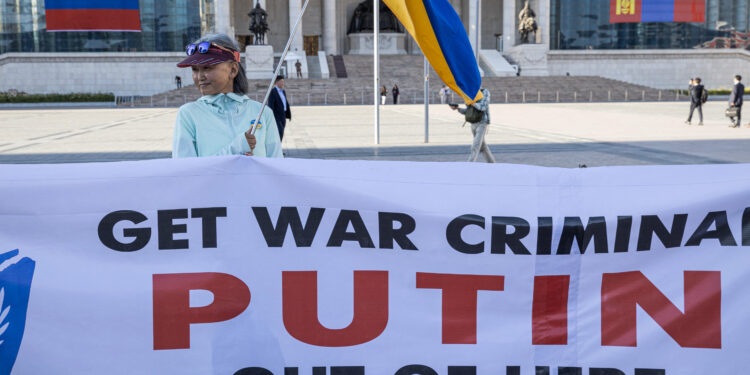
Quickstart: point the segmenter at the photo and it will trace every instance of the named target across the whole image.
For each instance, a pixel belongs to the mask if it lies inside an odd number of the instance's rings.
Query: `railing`
[[[690,97],[673,90],[607,90],[567,91],[543,91],[522,90],[493,92],[490,99],[491,104],[514,103],[561,103],[606,102],[665,101],[673,101],[688,100]],[[298,106],[333,105],[370,105],[373,101],[373,93],[369,90],[362,89],[358,90],[314,90],[304,93],[288,93],[287,99],[291,105]],[[115,105],[122,107],[177,107],[193,100],[186,95],[175,95],[169,96],[160,94],[152,96],[115,96]],[[424,94],[422,90],[401,90],[398,104],[424,104]],[[445,103],[463,103],[462,99],[456,93],[445,97]],[[429,95],[429,104],[441,104],[441,98],[436,91]],[[262,100],[262,92],[247,94],[252,100]],[[390,91],[386,97],[385,105],[393,105],[393,97]]]

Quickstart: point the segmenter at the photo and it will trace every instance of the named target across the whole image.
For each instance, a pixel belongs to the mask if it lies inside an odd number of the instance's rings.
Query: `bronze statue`
[[[358,4],[354,11],[347,34],[373,31],[374,15],[372,7],[372,1],[366,0]],[[401,25],[395,16],[382,0],[381,0],[379,7],[379,17],[380,31],[402,32]]]
[[[251,20],[249,30],[254,34],[254,38],[253,45],[265,45],[265,35],[269,30],[267,19],[267,12],[261,7],[259,2],[257,2],[256,5],[248,14]]]
[[[519,25],[518,30],[520,34],[522,44],[529,43],[529,34],[533,32],[535,36],[538,29],[535,12],[531,9],[529,5],[529,1],[525,1],[524,8],[520,12],[518,16],[519,20]]]

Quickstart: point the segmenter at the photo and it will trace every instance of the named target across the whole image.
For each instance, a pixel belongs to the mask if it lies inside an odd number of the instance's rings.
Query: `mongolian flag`
[[[481,89],[481,78],[476,60],[467,35],[461,20],[448,0],[383,0],[413,37],[429,62],[446,85],[461,96],[468,105],[482,98]]]
[[[141,30],[138,0],[45,0],[47,31],[133,31],[137,32]]]
[[[610,23],[629,23],[652,22],[705,22],[706,0],[610,0]]]

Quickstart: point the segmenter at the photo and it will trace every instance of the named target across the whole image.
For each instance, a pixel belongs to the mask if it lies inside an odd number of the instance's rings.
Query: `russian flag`
[[[705,22],[706,0],[610,0],[610,23],[629,23],[652,22],[696,22],[700,23]]]
[[[482,98],[481,89],[481,78],[476,60],[463,24],[453,7],[447,0],[383,0],[413,37],[429,62],[444,83],[461,96],[467,104],[473,103]]]
[[[138,0],[45,0],[47,31],[123,31],[140,32],[141,29]]]

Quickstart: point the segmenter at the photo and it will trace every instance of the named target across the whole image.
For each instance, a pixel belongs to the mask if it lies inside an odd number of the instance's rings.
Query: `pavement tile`
[[[704,108],[705,126],[688,126],[683,123],[689,107],[685,102],[635,102],[627,103],[497,104],[491,106],[491,124],[486,139],[498,162],[558,167],[624,165],[750,163],[750,128],[731,129],[723,115],[724,102],[708,102]],[[294,120],[287,125],[283,146],[288,157],[305,158],[455,162],[467,160],[472,136],[469,125],[462,127],[462,116],[443,105],[430,105],[429,143],[425,143],[424,105],[387,105],[380,107],[380,145],[375,144],[374,116],[372,106],[299,106],[293,108]],[[78,108],[74,109],[0,109],[0,163],[64,163],[133,160],[170,157],[172,132],[177,108]]]

